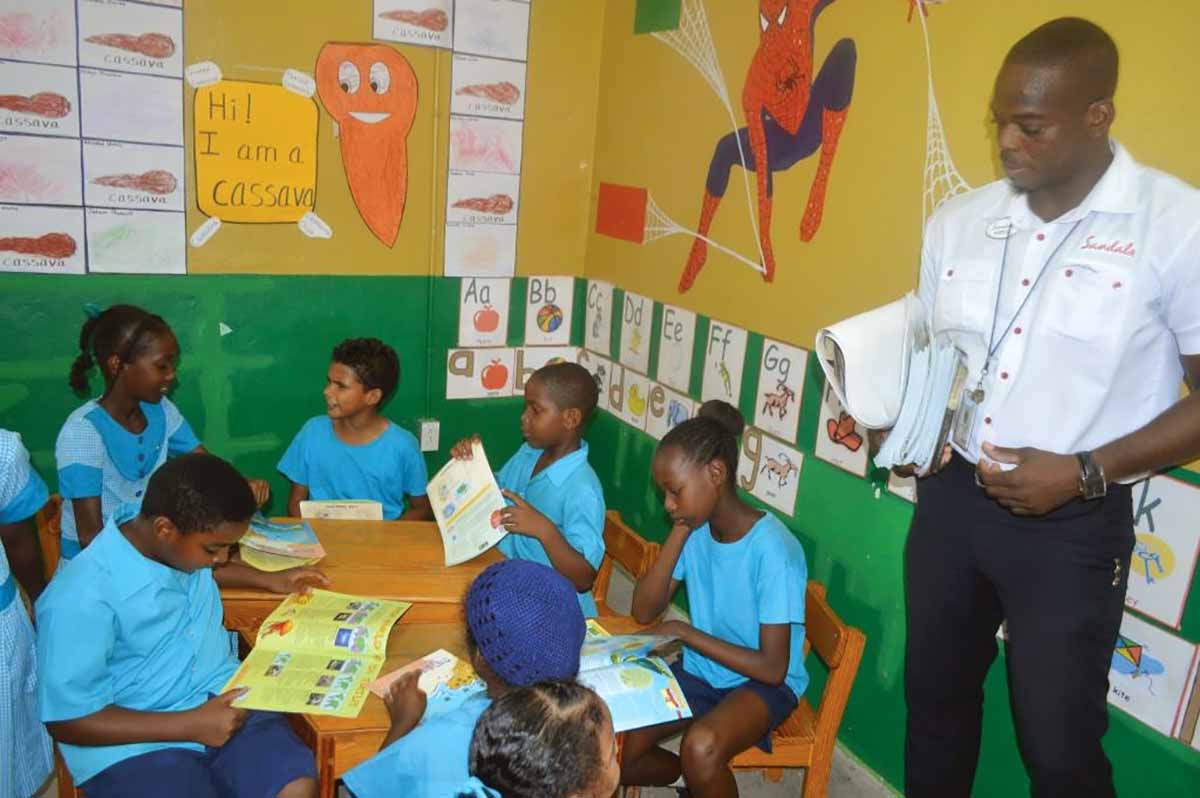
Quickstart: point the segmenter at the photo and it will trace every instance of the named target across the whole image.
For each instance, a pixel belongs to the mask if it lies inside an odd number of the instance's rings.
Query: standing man
[[[1133,538],[1130,483],[1151,472],[1200,455],[1200,392],[1178,400],[1181,380],[1200,388],[1200,193],[1169,175],[1140,165],[1110,137],[1119,57],[1111,37],[1090,21],[1063,17],[1037,28],[1011,48],[997,77],[991,105],[1005,178],[948,202],[927,224],[919,290],[937,332],[947,333],[968,354],[969,377],[948,455],[938,473],[918,481],[919,498],[907,545],[906,792],[908,798],[963,798],[970,794],[979,752],[984,678],[997,653],[996,628],[1007,619],[1009,683],[1019,745],[1036,798],[1114,797],[1112,770],[1100,743],[1107,727],[1107,672],[1121,620]]]

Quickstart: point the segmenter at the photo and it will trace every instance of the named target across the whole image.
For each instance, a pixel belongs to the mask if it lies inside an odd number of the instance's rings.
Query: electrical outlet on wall
[[[421,451],[426,452],[437,451],[439,447],[440,421],[433,419],[419,419],[419,435]]]

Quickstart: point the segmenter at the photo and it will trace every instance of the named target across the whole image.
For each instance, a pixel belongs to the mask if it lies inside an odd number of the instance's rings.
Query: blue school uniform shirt
[[[734,543],[721,543],[714,538],[707,523],[694,530],[688,538],[672,573],[672,579],[685,581],[691,624],[698,630],[739,646],[759,649],[759,624],[791,624],[790,655],[785,682],[798,698],[803,695],[809,681],[803,655],[807,569],[805,556],[799,542],[774,515],[766,512],[744,537]],[[721,689],[735,688],[748,681],[747,677],[685,646],[683,662],[686,671]]]
[[[41,713],[43,722],[77,719],[111,706],[150,712],[171,712],[192,709],[218,693],[238,668],[222,623],[223,605],[210,567],[187,574],[143,556],[118,528],[137,514],[138,507],[127,504],[117,509],[91,544],[55,576],[36,604]],[[179,742],[84,746],[60,744],[61,752],[76,782],[81,783],[117,762],[163,748],[205,749],[200,743]]]
[[[579,449],[560,459],[534,476],[532,472],[543,450],[532,448],[525,442],[496,475],[499,486],[518,494],[556,525],[568,542],[593,568],[598,569],[605,553],[603,536],[605,509],[603,491],[598,478],[588,462],[588,444],[581,440]],[[553,567],[543,545],[533,537],[510,533],[498,545],[499,550],[508,557],[535,561]],[[585,617],[594,617],[598,612],[590,590],[578,594],[579,602]]]
[[[149,478],[167,459],[196,449],[200,443],[190,426],[173,403],[165,397],[158,403],[139,403],[148,424],[141,434],[133,434],[122,426],[95,400],[90,400],[69,415],[58,436],[56,446],[59,491],[63,498],[61,526],[63,559],[72,559],[80,550],[72,499],[100,496],[102,519],[106,521],[117,508],[128,503],[140,505]]]
[[[0,543],[0,697],[0,779],[0,796],[33,796],[52,770],[52,743],[39,717],[34,635],[25,607],[17,596],[16,582],[10,571],[3,545]],[[31,467],[28,453],[17,433],[0,429],[0,524],[16,523],[30,518],[42,507],[48,496],[46,485]]]
[[[468,699],[459,707],[446,713],[426,718],[409,733],[345,774],[343,781],[357,798],[391,798],[398,795],[407,798],[452,798],[468,778],[468,759],[470,743],[476,723],[491,701],[485,692]]]
[[[347,444],[337,437],[329,416],[318,416],[309,420],[296,435],[278,465],[278,469],[292,482],[306,486],[312,500],[374,500],[382,503],[384,520],[400,518],[406,507],[406,496],[422,496],[426,494],[428,478],[426,465],[415,436],[390,421],[386,430],[373,441],[362,445]]]

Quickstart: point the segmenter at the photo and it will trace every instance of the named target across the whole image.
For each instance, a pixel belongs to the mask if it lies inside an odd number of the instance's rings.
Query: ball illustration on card
[[[546,304],[537,311],[536,322],[539,329],[545,333],[553,333],[560,327],[563,321],[563,313],[560,307],[554,304]]]

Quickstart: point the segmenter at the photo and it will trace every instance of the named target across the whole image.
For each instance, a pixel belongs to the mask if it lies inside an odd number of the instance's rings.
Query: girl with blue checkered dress
[[[61,556],[70,561],[100,531],[105,521],[121,504],[140,504],[150,475],[170,457],[204,449],[190,426],[167,395],[175,380],[179,348],[175,334],[162,318],[132,305],[115,305],[102,312],[90,313],[81,330],[79,342],[80,352],[70,371],[70,386],[81,396],[89,391],[88,372],[97,366],[104,379],[104,393],[73,411],[60,430],[56,445],[59,486],[63,498]],[[264,480],[249,481],[259,505],[266,501],[270,489]]]
[[[35,531],[30,520],[47,500],[47,487],[30,465],[30,458],[17,433],[0,429],[0,625],[0,798],[29,798],[44,784],[52,769],[52,742],[39,718],[37,696],[37,675],[33,626],[17,589],[18,580],[31,599],[35,599],[44,587]]]

